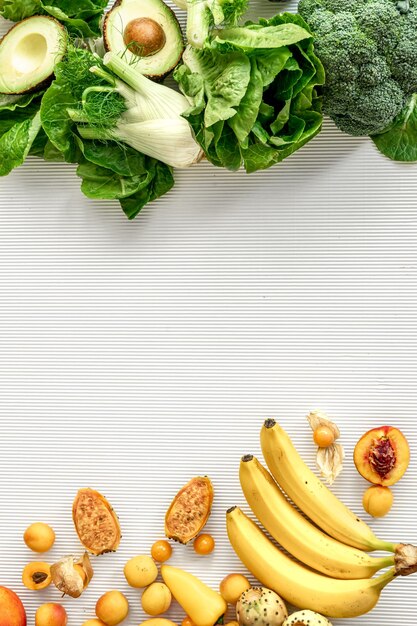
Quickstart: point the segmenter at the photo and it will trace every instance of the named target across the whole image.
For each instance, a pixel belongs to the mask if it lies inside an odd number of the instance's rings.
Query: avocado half
[[[130,64],[135,66],[140,73],[155,80],[161,80],[174,69],[181,59],[184,48],[182,32],[178,21],[172,10],[161,0],[117,0],[113,7],[106,15],[103,26],[103,36],[105,49],[121,56]]]
[[[55,66],[62,58],[65,52],[67,39],[65,27],[52,17],[42,16],[32,16],[14,25],[0,41],[0,93],[7,94],[21,94],[42,89],[52,78]]]

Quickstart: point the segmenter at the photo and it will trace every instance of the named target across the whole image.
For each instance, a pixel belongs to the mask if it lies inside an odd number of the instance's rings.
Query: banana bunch
[[[380,540],[371,529],[341,502],[306,465],[299,455],[286,432],[273,420],[266,420],[261,432],[262,451],[271,474],[251,455],[244,456],[241,461],[239,474],[243,493],[254,514],[271,536],[289,553],[300,562],[294,561],[269,540],[262,530],[237,507],[229,509],[226,516],[228,534],[231,545],[243,563],[262,584],[276,592],[293,605],[335,618],[355,617],[370,611],[377,603],[382,589],[396,577],[417,571],[417,548],[408,544],[397,544]],[[367,553],[376,550],[388,551],[388,556],[374,557]],[[295,509],[285,496],[283,490],[300,509],[315,525]],[[376,578],[371,577],[383,568],[390,568]]]

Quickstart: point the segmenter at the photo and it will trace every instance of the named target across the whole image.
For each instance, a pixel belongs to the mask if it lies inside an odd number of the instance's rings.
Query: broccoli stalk
[[[176,4],[181,8],[186,9],[188,13],[187,18],[187,35],[188,43],[196,48],[203,48],[205,43],[209,37],[212,28],[222,25],[235,25],[247,9],[248,0],[175,0]]]

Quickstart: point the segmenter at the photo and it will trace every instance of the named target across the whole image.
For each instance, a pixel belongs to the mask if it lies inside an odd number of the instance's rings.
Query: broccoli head
[[[323,109],[335,122],[341,130],[352,135],[371,135],[384,131],[403,108],[410,95],[417,91],[417,0],[300,0],[299,12],[309,25],[315,36],[315,51],[323,63],[326,73],[326,83],[323,94]]]

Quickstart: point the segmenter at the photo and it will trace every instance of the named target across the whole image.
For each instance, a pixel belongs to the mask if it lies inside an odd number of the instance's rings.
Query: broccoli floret
[[[376,45],[379,53],[383,56],[390,53],[394,49],[403,36],[402,31],[402,20],[401,15],[394,3],[390,4],[382,3],[381,0],[377,0],[362,6],[359,11],[355,6],[354,12],[360,31]]]
[[[399,0],[300,0],[299,12],[309,25],[315,36],[315,50],[324,65],[326,73],[326,83],[323,94],[323,109],[344,132],[354,135],[365,135],[379,133],[386,129],[400,112],[411,94],[417,91],[417,0],[410,0],[406,10]]]

